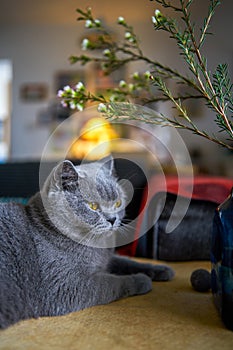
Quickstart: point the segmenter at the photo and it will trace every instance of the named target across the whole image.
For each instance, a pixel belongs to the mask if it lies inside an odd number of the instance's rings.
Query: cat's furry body
[[[38,193],[32,198],[27,206],[13,203],[0,205],[0,328],[4,328],[22,319],[61,315],[99,304],[105,304],[123,297],[146,293],[152,289],[151,280],[168,280],[172,278],[173,274],[172,270],[165,266],[155,266],[147,264],[140,264],[128,259],[113,254],[113,248],[104,248],[91,244],[90,237],[101,236],[100,232],[115,232],[120,225],[123,214],[123,209],[114,212],[107,209],[107,203],[113,202],[120,203],[118,196],[123,196],[114,176],[110,173],[110,169],[100,171],[100,177],[108,176],[104,182],[97,179],[99,189],[95,195],[90,193],[91,187],[87,188],[87,182],[88,172],[83,168],[75,169],[71,163],[66,162],[61,166],[56,168],[45,185],[42,193]],[[64,217],[66,204],[61,208],[62,202],[55,204],[58,199],[58,193],[66,193],[64,197],[72,209],[81,211],[82,215],[88,215],[95,229],[89,236],[87,244],[83,244],[81,235],[82,231],[87,232],[88,220],[84,220],[78,225]],[[90,214],[86,213],[88,209],[87,203],[94,197],[94,201],[103,199],[103,203],[98,205],[105,210],[104,215],[106,222],[104,226],[103,217],[98,219],[95,214],[102,215],[93,205]],[[86,182],[86,187],[81,199],[78,181],[82,177]],[[79,205],[74,202],[78,196]],[[77,235],[73,232],[75,224]],[[100,228],[98,232],[98,221]]]

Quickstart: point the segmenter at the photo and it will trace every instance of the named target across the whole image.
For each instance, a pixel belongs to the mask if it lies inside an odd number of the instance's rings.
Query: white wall
[[[56,72],[65,69],[73,69],[76,67],[71,67],[68,61],[69,54],[75,49],[77,37],[76,27],[65,27],[44,25],[40,26],[28,25],[15,28],[12,27],[3,29],[5,35],[1,36],[0,47],[4,47],[4,56],[11,59],[13,63],[12,114],[12,143],[11,150],[12,158],[39,158],[44,145],[47,139],[49,131],[48,127],[41,127],[37,125],[37,120],[38,114],[42,109],[47,107],[49,100],[55,96],[55,92],[54,81]],[[20,97],[20,89],[23,83],[40,83],[47,84],[49,89],[48,99],[41,102],[24,102]]]

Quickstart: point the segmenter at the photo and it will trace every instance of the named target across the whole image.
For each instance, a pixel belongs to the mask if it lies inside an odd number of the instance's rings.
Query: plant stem
[[[212,93],[212,97],[208,94],[198,72],[196,72],[196,76],[199,83],[203,92],[203,95],[206,97],[218,114],[220,114],[223,119],[225,123],[225,124],[232,135],[233,135],[233,131],[226,115],[225,114],[224,110],[220,104],[208,73],[205,65],[203,61],[202,56],[200,52],[199,47],[196,42],[192,28],[189,17],[186,7],[183,7],[183,11],[185,18],[185,22],[187,23],[187,27],[189,31],[192,41],[195,52],[204,76],[211,92]],[[215,100],[216,104],[213,102]]]

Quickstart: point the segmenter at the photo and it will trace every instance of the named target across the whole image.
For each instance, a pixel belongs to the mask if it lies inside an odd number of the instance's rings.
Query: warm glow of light
[[[112,128],[111,124],[101,118],[96,117],[87,121],[87,122],[81,130],[79,138],[74,142],[70,150],[69,157],[79,159],[86,158],[92,160],[98,159],[106,156],[111,153],[111,143],[110,141],[119,137],[116,131]]]

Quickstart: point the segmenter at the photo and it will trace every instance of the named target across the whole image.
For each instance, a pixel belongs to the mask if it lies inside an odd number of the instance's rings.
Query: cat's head
[[[42,193],[42,197],[47,212],[54,225],[64,234],[74,240],[88,245],[101,246],[106,245],[105,241],[113,242],[114,236],[120,228],[122,220],[125,214],[126,198],[125,192],[115,176],[114,163],[113,159],[110,157],[97,162],[88,163],[75,166],[68,160],[61,162],[51,173],[44,186]]]

